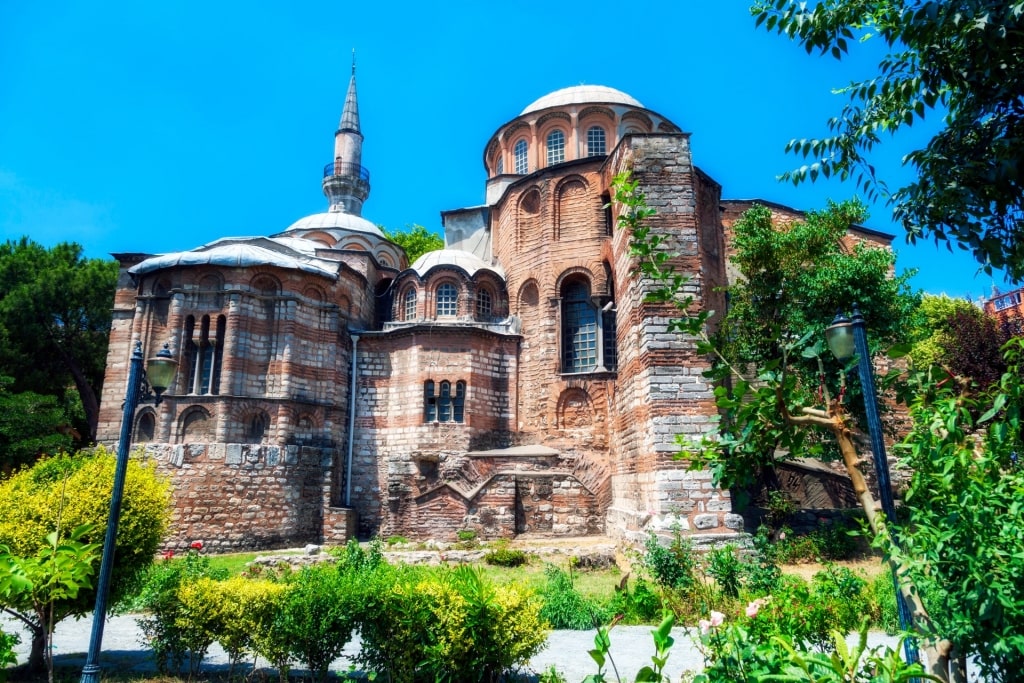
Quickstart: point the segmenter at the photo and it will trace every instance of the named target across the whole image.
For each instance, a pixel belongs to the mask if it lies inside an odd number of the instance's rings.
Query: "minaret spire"
[[[360,215],[362,206],[369,193],[369,172],[361,166],[361,153],[363,138],[360,128],[356,85],[355,60],[355,52],[353,48],[352,59],[352,70],[339,125],[335,134],[334,161],[325,168],[323,183],[323,190],[330,203],[329,211],[341,211],[355,215]]]

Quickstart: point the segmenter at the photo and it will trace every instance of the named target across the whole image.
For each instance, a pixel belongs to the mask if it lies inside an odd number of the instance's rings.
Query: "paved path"
[[[545,650],[531,660],[529,670],[536,674],[554,665],[570,683],[577,683],[589,674],[596,672],[596,666],[587,653],[593,646],[594,631],[551,631]],[[105,626],[101,666],[106,670],[151,672],[155,668],[151,652],[142,645],[134,616],[113,616]],[[639,669],[650,662],[654,649],[650,626],[626,626],[618,625],[611,632],[611,653],[623,681],[632,680]],[[79,668],[84,665],[91,627],[91,619],[77,621],[69,619],[58,625],[54,639],[57,662],[59,667]],[[673,681],[678,681],[683,670],[701,670],[703,661],[686,628],[676,628],[673,633],[676,642],[671,652],[666,671]],[[222,650],[215,644],[204,660],[204,670],[227,669],[227,658]],[[340,659],[331,668],[336,671],[346,671],[359,648],[358,641],[349,644]],[[895,640],[882,634],[871,634],[872,645],[893,644]],[[28,652],[27,636],[23,635],[23,641],[18,647],[19,662],[25,662]],[[0,627],[9,632],[15,629],[9,618],[0,616]],[[609,666],[608,673],[609,680],[616,680]]]

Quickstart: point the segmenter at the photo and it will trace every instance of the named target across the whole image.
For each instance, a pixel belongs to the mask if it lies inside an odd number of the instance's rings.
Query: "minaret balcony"
[[[370,173],[366,168],[358,164],[347,162],[335,161],[324,166],[323,177],[326,178],[344,176],[357,178],[369,184],[370,180]]]

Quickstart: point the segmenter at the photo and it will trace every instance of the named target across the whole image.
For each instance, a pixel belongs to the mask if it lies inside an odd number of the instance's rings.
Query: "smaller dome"
[[[478,271],[484,269],[494,272],[504,279],[504,274],[500,266],[491,266],[472,253],[463,250],[453,249],[442,249],[429,252],[422,255],[412,264],[411,269],[415,270],[420,277],[424,276],[435,267],[448,266],[460,268],[471,277]]]
[[[638,100],[623,92],[606,86],[592,85],[580,85],[561,89],[550,93],[538,99],[528,106],[521,112],[520,116],[551,107],[588,103],[623,104],[643,108],[642,104]]]
[[[313,214],[300,219],[287,228],[285,232],[304,230],[340,229],[366,233],[379,237],[384,238],[383,234],[377,226],[363,217],[339,211],[328,211],[328,212]]]

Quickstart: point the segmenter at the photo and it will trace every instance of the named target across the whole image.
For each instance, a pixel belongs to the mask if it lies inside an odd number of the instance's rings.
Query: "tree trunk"
[[[51,340],[63,363],[71,374],[81,401],[88,425],[89,431],[87,438],[88,443],[95,443],[98,426],[99,408],[99,402],[95,391],[88,380],[76,359],[63,348],[51,334]]]
[[[30,627],[31,637],[31,649],[27,665],[29,672],[37,674],[46,670],[45,658],[46,640],[45,628],[32,626]]]

